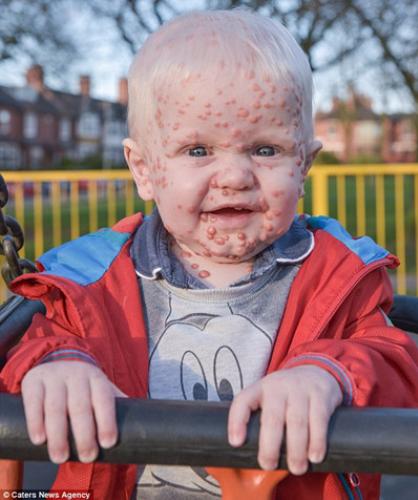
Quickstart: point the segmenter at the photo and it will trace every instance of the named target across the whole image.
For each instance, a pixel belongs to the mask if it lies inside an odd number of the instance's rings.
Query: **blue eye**
[[[255,149],[255,155],[258,156],[266,157],[275,156],[277,152],[276,148],[272,146],[260,146]]]
[[[208,155],[208,153],[207,149],[203,146],[197,146],[192,148],[191,148],[187,151],[189,155],[189,156],[198,157],[203,157]]]

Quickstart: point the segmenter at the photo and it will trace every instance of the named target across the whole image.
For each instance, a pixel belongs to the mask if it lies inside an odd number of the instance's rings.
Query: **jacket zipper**
[[[348,500],[364,500],[360,489],[360,482],[357,474],[351,473],[337,473],[337,477],[343,488],[345,493],[347,494]]]
[[[317,327],[312,339],[312,340],[316,340],[319,336],[324,327],[331,319],[340,306],[358,283],[369,273],[385,264],[384,259],[366,267],[360,272],[354,276],[354,277],[349,283],[345,290],[340,296],[323,320],[321,324]],[[357,474],[351,473],[337,473],[336,476],[347,495],[348,500],[364,500],[360,489],[360,482]],[[355,493],[354,496],[353,489]]]

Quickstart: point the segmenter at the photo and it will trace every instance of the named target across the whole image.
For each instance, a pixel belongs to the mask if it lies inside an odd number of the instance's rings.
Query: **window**
[[[38,131],[38,121],[37,117],[34,113],[30,112],[26,113],[25,112],[24,119],[24,127],[23,125],[24,133],[24,137],[30,139],[36,138]]]
[[[43,151],[42,147],[38,146],[34,146],[30,148],[30,165],[32,168],[41,166],[41,164],[43,160]]]
[[[71,138],[71,123],[69,119],[67,118],[63,118],[60,120],[59,133],[59,137],[62,142],[68,142]]]
[[[16,144],[6,143],[0,143],[0,168],[4,168],[15,169],[19,167],[21,161],[20,150]]]
[[[88,143],[80,143],[78,146],[78,153],[79,159],[84,159],[99,153],[97,145]]]
[[[5,110],[0,110],[0,134],[6,135],[10,133],[11,127],[11,114],[9,111]]]
[[[100,124],[99,117],[96,113],[86,112],[81,116],[79,123],[78,131],[80,136],[91,138],[95,138],[99,137],[100,133]]]

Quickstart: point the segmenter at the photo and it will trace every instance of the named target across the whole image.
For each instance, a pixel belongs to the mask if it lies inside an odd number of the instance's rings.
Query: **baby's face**
[[[156,124],[153,133],[147,139],[148,154],[146,172],[138,186],[142,197],[155,199],[165,227],[183,250],[199,254],[220,262],[241,262],[251,258],[288,230],[293,219],[305,176],[306,155],[310,154],[302,140],[301,105],[302,97],[295,89],[259,79],[250,70],[246,76],[236,77],[229,72],[225,78],[207,79],[203,82],[198,74],[167,89],[156,90],[156,98],[159,103],[155,118]]]

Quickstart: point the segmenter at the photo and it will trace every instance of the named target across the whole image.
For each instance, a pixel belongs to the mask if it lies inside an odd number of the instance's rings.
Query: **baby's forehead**
[[[177,102],[186,100],[190,101],[191,106],[194,102],[205,105],[215,96],[217,101],[222,100],[222,96],[235,96],[228,101],[224,105],[235,104],[239,101],[255,98],[263,100],[270,99],[288,99],[302,101],[303,93],[301,86],[297,84],[291,75],[285,78],[250,67],[243,68],[240,64],[231,65],[227,66],[220,55],[218,64],[209,66],[203,70],[187,70],[177,79],[162,76],[152,89],[155,100],[159,103],[166,104],[173,99]]]

